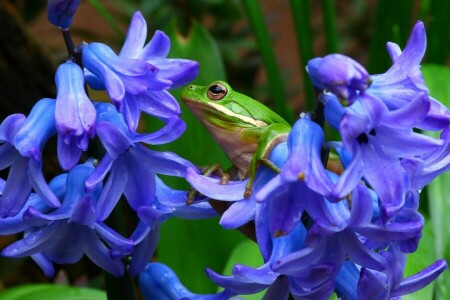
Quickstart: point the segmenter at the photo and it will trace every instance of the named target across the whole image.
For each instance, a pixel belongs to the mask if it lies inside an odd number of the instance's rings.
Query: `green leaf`
[[[256,268],[261,266],[264,262],[260,253],[258,245],[254,242],[250,240],[245,240],[238,244],[232,251],[224,269],[223,274],[230,275],[232,272],[234,265],[238,264],[242,264],[248,266]],[[243,295],[239,296],[239,299],[252,300],[256,300],[263,299],[264,293],[265,295],[265,290],[258,293],[250,295]]]
[[[24,285],[11,288],[0,293],[0,300],[43,300],[41,299],[50,300],[106,300],[106,294],[104,291],[88,288],[74,287],[61,285],[39,284],[34,284],[32,285]]]
[[[437,258],[445,258],[447,261],[450,260],[450,242],[450,222],[448,216],[450,209],[450,197],[448,197],[448,188],[450,185],[450,174],[446,172],[435,179],[432,183],[427,186],[427,190],[429,209],[434,232],[434,242],[435,254]],[[430,95],[438,100],[448,107],[450,107],[450,68],[438,65],[423,65],[422,70],[426,83],[429,89]],[[450,286],[450,275],[448,271],[440,275],[437,281],[436,293],[436,299],[450,299],[450,294],[449,288]],[[434,132],[429,134],[437,138],[437,133]]]

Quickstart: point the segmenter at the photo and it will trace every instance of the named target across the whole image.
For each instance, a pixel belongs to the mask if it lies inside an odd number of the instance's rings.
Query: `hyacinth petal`
[[[348,226],[364,226],[370,223],[373,216],[373,211],[372,198],[366,186],[361,183],[359,183],[356,187],[351,194],[351,206],[350,217],[348,220]]]
[[[356,235],[357,234],[347,227],[340,235],[339,238],[339,242],[341,246],[345,251],[349,259],[359,265],[367,267],[371,269],[381,271],[386,268],[386,261],[383,257],[378,254],[371,251],[371,249],[365,247],[360,241]]]
[[[56,133],[55,124],[55,109],[56,101],[53,99],[46,98],[38,101],[34,106],[20,129],[15,136],[14,140],[14,144],[17,150],[24,156],[26,156],[38,161],[41,160],[41,151],[45,143],[50,137]]]
[[[115,276],[120,276],[125,272],[125,268],[121,260],[117,259],[112,259],[108,249],[99,239],[95,232],[91,231],[89,234],[89,242],[85,244],[85,252],[88,257],[97,265]]]
[[[181,110],[177,100],[166,90],[160,91],[153,91],[147,90],[145,92],[135,96],[135,99],[138,104],[139,108],[144,112],[151,115],[164,119],[170,118],[181,114]]]
[[[136,96],[126,93],[122,103],[121,112],[124,118],[130,132],[135,132],[138,126],[141,112],[140,111],[137,103],[134,98]]]
[[[354,154],[353,159],[350,164],[341,175],[333,190],[331,194],[332,199],[330,200],[337,199],[342,199],[346,197],[352,191],[359,181],[363,174],[366,168],[366,165],[363,159],[363,155],[361,149]]]
[[[156,198],[159,204],[172,208],[175,216],[184,219],[202,219],[217,216],[217,212],[210,206],[208,202],[203,202],[197,203],[190,205],[186,205],[187,197],[187,192],[180,190],[175,190],[167,186],[159,177],[155,176],[156,180]]]
[[[311,265],[316,263],[325,253],[325,247],[320,247],[310,248],[308,247],[301,250],[294,252],[276,260],[272,263],[271,267],[273,271],[283,274],[293,272],[307,268]]]
[[[149,162],[143,160],[141,153],[135,149],[131,149],[123,159],[123,167],[128,174],[128,179],[126,182],[125,188],[123,193],[131,207],[135,210],[142,206],[150,206],[154,202],[155,192],[155,174]]]
[[[53,264],[45,255],[41,253],[36,253],[38,254],[31,255],[31,257],[35,262],[41,269],[46,277],[54,277],[55,273],[55,268],[54,270]]]
[[[192,60],[184,59],[152,59],[151,62],[154,65],[159,69],[158,76],[173,82],[171,88],[177,88],[185,85],[196,78],[198,74],[199,70],[199,66],[198,62]]]
[[[450,126],[450,112],[447,107],[432,97],[428,97],[430,104],[430,108],[420,127],[421,129],[428,130],[439,130],[444,129]]]
[[[76,165],[80,158],[82,153],[83,153],[83,150],[70,144],[67,144],[62,136],[58,136],[57,141],[57,151],[58,159],[59,163],[63,170],[70,170]]]
[[[58,92],[57,95],[55,111],[55,120],[58,133],[64,137],[69,136],[80,136],[84,135],[92,137],[96,119],[96,112],[94,107],[84,90],[84,74],[81,68],[75,63],[68,61],[58,67],[55,77]]]
[[[148,233],[142,241],[136,242],[137,244],[134,251],[131,262],[129,266],[129,271],[132,276],[137,276],[143,272],[147,263],[153,255],[157,247],[160,237],[160,233],[159,226],[157,223],[154,228]],[[132,238],[134,238],[134,232]]]
[[[256,205],[254,199],[243,199],[245,200],[237,201],[230,206],[223,214],[220,220],[219,224],[223,227],[227,229],[237,228],[245,224],[254,219],[255,213],[255,207]]]
[[[22,239],[17,241],[5,248],[2,252],[2,256],[13,257],[23,257],[35,254],[46,250],[52,247],[57,242],[57,238],[53,238],[58,231],[59,227],[58,221],[50,224],[41,230],[36,231],[29,234]]]
[[[386,84],[397,81],[399,78],[407,76],[411,72],[412,68],[414,68],[419,65],[425,53],[427,40],[424,25],[422,22],[417,22],[414,27],[408,40],[405,48],[401,55],[397,59],[393,66],[383,75],[383,83]]]
[[[50,23],[63,29],[67,29],[71,25],[73,17],[81,1],[79,0],[49,0],[47,3],[47,7],[48,19]]]
[[[154,151],[140,144],[136,144],[136,151],[139,151],[139,156],[141,156],[138,161],[145,162],[148,168],[152,170],[156,173],[165,175],[181,177],[186,177],[186,168],[191,168],[195,169],[195,166],[190,162],[182,158],[176,154],[171,152],[164,152]]]
[[[28,174],[29,180],[33,188],[38,195],[47,202],[48,205],[52,207],[60,207],[60,201],[52,190],[48,185],[45,180],[40,163],[33,160],[28,160]]]
[[[240,280],[244,282],[248,282],[261,284],[269,286],[273,283],[279,275],[271,270],[270,269],[268,264],[264,264],[264,265],[258,268],[254,268],[243,265],[235,265],[232,272],[234,277],[238,280]]]
[[[405,183],[406,177],[401,166],[401,162],[397,159],[388,157],[381,152],[374,144],[372,147],[367,146],[364,157],[368,165],[377,166],[377,168],[366,168],[364,176],[377,193],[379,197],[383,215],[382,215],[384,223],[385,222],[402,208],[404,203],[405,187]],[[379,172],[379,170],[383,170],[383,172]]]
[[[291,290],[294,298],[301,299],[312,299],[310,300],[319,299],[328,299],[329,297],[332,293],[335,287],[335,283],[331,280],[329,280],[320,286],[316,287],[312,289],[302,289],[296,286],[291,286]]]
[[[169,143],[175,140],[180,137],[185,130],[186,126],[185,122],[180,118],[176,117],[177,118],[171,118],[166,125],[157,131],[152,133],[146,134],[133,134],[133,142],[143,142],[147,144],[153,145],[157,145]]]
[[[107,225],[103,223],[94,223],[95,230],[100,237],[114,250],[118,250],[122,253],[128,255],[132,253],[134,248],[134,241],[123,237]]]
[[[186,179],[196,190],[204,195],[213,199],[224,201],[235,201],[242,200],[245,190],[247,180],[235,182],[236,181],[229,182],[226,184],[220,184],[220,179],[216,179],[198,174],[194,169],[188,168],[186,172]]]
[[[300,175],[308,187],[314,191],[322,195],[328,195],[332,188],[333,184],[328,177],[321,160],[320,153],[323,143],[324,137],[322,128],[306,116],[297,121],[294,125],[288,137],[288,146],[291,152],[290,157],[286,162],[281,173],[281,177],[288,180],[299,180]]]
[[[393,297],[405,295],[416,291],[423,288],[430,283],[440,275],[447,267],[447,262],[441,258],[434,263],[423,270],[417,273],[402,280],[399,286],[396,287],[392,290],[391,295]]]
[[[206,275],[215,283],[220,286],[237,294],[253,294],[262,290],[266,288],[268,285],[261,284],[245,281],[241,281],[236,279],[232,276],[223,276],[216,273],[210,269],[206,267]]]
[[[255,225],[256,239],[259,246],[262,257],[264,261],[268,261],[271,255],[273,246],[273,242],[268,223],[266,220],[267,219],[270,207],[270,202],[266,201],[261,203],[256,206],[255,219]]]
[[[422,216],[416,211],[412,209],[407,208],[403,208],[396,217],[395,222],[390,223],[383,225],[378,225],[374,224],[366,225],[357,229],[358,233],[371,238],[372,239],[387,242],[401,241],[415,237],[420,236],[423,228],[424,220]]]
[[[409,102],[405,105],[391,112],[384,117],[384,122],[395,128],[401,129],[402,128],[411,128],[423,119],[427,114],[431,105],[427,93],[420,92]]]
[[[102,143],[105,148],[107,152],[113,159],[117,159],[117,157],[132,147],[133,143],[132,142],[115,124],[107,122],[98,122],[97,125],[97,133],[102,142]]]
[[[119,55],[120,57],[133,59],[137,59],[144,46],[147,33],[147,25],[145,19],[140,11],[136,11],[133,15],[127,32],[126,38],[123,45]]]
[[[97,220],[102,221],[106,219],[110,214],[116,205],[120,198],[124,190],[128,180],[128,174],[127,169],[124,164],[120,163],[116,163],[111,170],[110,174],[106,183],[104,186],[96,204]],[[98,169],[96,169],[88,179],[87,178],[86,185]]]
[[[169,300],[181,299],[202,300],[224,300],[229,299],[232,295],[231,293],[226,291],[216,294],[195,294],[189,291],[180,281],[174,271],[173,271],[167,266],[160,263],[148,263],[144,272],[142,272],[139,278],[139,287],[144,296],[148,300],[154,299]]]
[[[0,141],[6,141],[10,144],[14,144],[14,138],[15,136],[22,126],[26,119],[26,116],[22,114],[14,114],[7,116],[3,121],[0,126]]]
[[[399,45],[395,43],[391,42],[387,42],[386,47],[389,55],[393,63],[395,63],[400,55],[402,54],[402,51]]]
[[[156,30],[153,36],[149,42],[144,48],[140,54],[139,59],[146,60],[152,59],[165,58],[169,54],[170,48],[170,40],[168,36],[163,32],[159,30]]]
[[[157,209],[152,207],[144,206],[142,206],[138,208],[137,212],[139,219],[149,226],[151,228],[153,228],[157,223],[161,223],[164,219],[168,217],[172,214],[173,210],[174,209],[168,208],[161,208]]]
[[[68,222],[74,222],[80,225],[84,225],[94,230],[96,218],[94,207],[90,196],[85,195],[79,199],[74,208]]]
[[[30,185],[28,176],[26,171],[25,171],[28,167],[28,163],[29,159],[21,157],[18,157],[12,165],[9,171],[8,178],[1,194],[0,203],[0,218],[11,217],[16,216],[25,204],[31,191],[32,186]]]
[[[270,208],[269,223],[271,233],[276,236],[289,234],[293,230],[300,219],[304,208],[301,202],[295,195],[305,195],[305,199],[310,196],[307,188],[304,183],[301,182],[296,184],[291,184],[287,189],[287,193],[282,197],[272,198],[270,202]]]
[[[113,163],[113,158],[106,153],[97,165],[95,169],[91,175],[86,179],[85,184],[86,190],[89,192],[95,189],[104,179],[111,168]]]

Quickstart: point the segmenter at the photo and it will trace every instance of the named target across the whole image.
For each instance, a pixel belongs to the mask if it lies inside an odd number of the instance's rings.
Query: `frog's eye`
[[[222,84],[218,83],[214,83],[208,88],[207,95],[209,99],[214,100],[220,100],[224,98],[227,93],[227,87]]]

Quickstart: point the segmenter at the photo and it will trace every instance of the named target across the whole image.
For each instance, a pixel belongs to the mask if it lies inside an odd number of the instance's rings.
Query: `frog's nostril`
[[[189,88],[191,91],[193,89],[193,85],[189,85],[188,89]]]

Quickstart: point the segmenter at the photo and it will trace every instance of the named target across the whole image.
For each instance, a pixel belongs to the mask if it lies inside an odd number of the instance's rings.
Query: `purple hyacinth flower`
[[[174,272],[170,268],[163,264],[159,263],[149,263],[139,277],[139,287],[145,299],[150,300],[154,299],[169,300],[187,299],[196,300],[226,300],[231,298],[234,294],[228,291],[220,292],[216,294],[195,294],[188,290],[179,280]]]
[[[165,120],[180,115],[181,111],[178,103],[175,99],[167,90],[171,88],[180,87],[193,80],[198,75],[198,63],[194,61],[185,59],[166,59],[170,49],[170,39],[162,32],[157,30],[151,40],[145,45],[147,34],[147,26],[142,14],[138,11],[133,16],[124,45],[118,57],[103,46],[95,45],[95,52],[99,52],[100,48],[107,52],[110,57],[114,57],[115,61],[123,66],[129,63],[152,66],[153,74],[144,84],[138,84],[139,88],[116,88],[122,86],[108,85],[108,77],[100,75],[104,71],[94,69],[96,62],[91,64],[92,58],[89,52],[86,58],[89,64],[85,64],[88,71],[86,77],[88,83],[95,89],[107,89],[113,102],[116,106],[119,112],[123,113],[130,131],[134,131],[137,127],[141,111]],[[115,66],[110,62],[111,67]]]
[[[260,202],[270,199],[271,211],[269,218],[269,222],[271,231],[275,236],[284,235],[290,232],[297,224],[308,202],[315,203],[320,203],[321,199],[330,193],[334,184],[328,176],[321,160],[320,153],[324,138],[323,132],[319,125],[313,122],[309,117],[305,116],[298,120],[294,125],[288,137],[287,141],[289,152],[286,162],[282,168],[280,173],[275,177],[256,194],[256,200]]]
[[[272,294],[275,290],[281,293],[277,295],[280,299],[284,299],[283,295],[287,297],[289,291],[289,287],[283,290],[280,287],[286,287],[284,280],[280,277],[280,273],[274,271],[271,266],[273,262],[283,257],[304,247],[306,231],[302,224],[298,224],[288,235],[277,238],[272,238],[272,245],[271,249],[264,249],[270,251],[270,255],[263,265],[257,268],[254,268],[243,265],[235,265],[231,276],[224,276],[216,273],[208,268],[206,271],[208,277],[217,284],[226,290],[239,295],[246,294],[253,294],[268,288],[267,294]]]
[[[136,211],[142,206],[151,206],[155,196],[156,174],[185,177],[187,167],[196,168],[192,164],[173,153],[155,151],[143,146],[141,142],[153,145],[166,143],[174,140],[184,131],[185,125],[180,119],[172,119],[168,124],[158,131],[150,134],[141,134],[129,132],[122,115],[117,112],[112,105],[104,103],[96,103],[97,115],[97,133],[107,152],[93,173],[86,181],[87,190],[92,190],[109,174],[109,176],[98,201],[97,205],[99,213],[99,218],[103,220],[113,209],[123,193],[131,207]]]
[[[309,61],[307,67],[308,72],[315,86],[320,89],[325,89],[337,95],[341,99],[353,103],[358,92],[362,92],[368,88],[371,82],[370,76],[364,67],[349,57],[339,54],[331,54],[321,58],[315,58]]]
[[[340,124],[331,124],[339,127],[346,152],[352,159],[339,179],[331,195],[332,198],[341,199],[348,195],[362,177],[371,185],[380,198],[383,220],[386,221],[401,209],[404,203],[407,184],[407,176],[399,158],[412,157],[434,151],[443,145],[443,141],[431,138],[413,131],[413,127],[425,117],[430,107],[427,94],[422,93],[403,107],[390,112],[382,101],[368,93],[361,93],[359,100],[343,112],[337,112],[341,117]],[[325,110],[331,107],[326,104]],[[343,158],[344,164],[347,159]]]
[[[44,273],[53,277],[53,269],[52,262],[61,264],[78,262],[85,254],[97,265],[116,276],[122,275],[125,269],[120,259],[112,256],[110,252],[128,254],[132,252],[134,245],[133,241],[124,238],[110,228],[99,219],[96,207],[96,203],[102,187],[86,193],[84,183],[94,169],[93,165],[88,162],[74,168],[68,173],[66,181],[66,189],[61,207],[50,211],[46,210],[42,211],[37,207],[29,206],[23,214],[23,221],[32,226],[24,232],[23,239],[15,242],[3,250],[2,255],[9,257],[20,257],[33,256],[40,266],[45,266]]]
[[[81,68],[75,63],[68,61],[58,67],[55,78],[57,89],[57,93],[55,113],[56,128],[58,132],[58,157],[61,167],[66,170],[70,170],[78,161],[83,151],[87,150],[89,139],[93,138],[95,134],[95,130],[96,112],[94,106],[84,91],[84,74]]]
[[[47,7],[48,19],[52,24],[61,28],[62,29],[67,29],[71,25],[73,17],[80,3],[80,0],[47,0]]]
[[[388,43],[387,48],[393,63],[392,67],[383,74],[372,76],[373,82],[368,91],[384,101],[390,110],[398,109],[406,105],[420,94],[429,92],[425,84],[420,68],[420,64],[425,52],[427,40],[423,22],[417,22],[414,27],[403,52],[397,44],[392,43]],[[446,107],[435,99],[429,96],[430,106],[429,111],[417,127],[426,130],[440,130],[446,128],[450,125],[450,113]]]
[[[348,280],[353,286],[357,283],[357,289],[358,299],[391,299],[415,292],[423,288],[439,276],[447,267],[447,263],[443,260],[439,260],[423,270],[411,276],[404,278],[405,255],[394,247],[390,247],[387,251],[380,252],[388,261],[387,268],[382,272],[362,268],[358,282]]]
[[[20,114],[15,114],[8,117],[4,120],[0,127],[0,151],[2,155],[0,157],[0,169],[10,168],[8,176],[0,201],[0,218],[17,215],[27,200],[32,188],[50,205],[54,207],[59,206],[59,201],[47,184],[42,172],[41,152],[47,139],[56,133],[54,118],[55,100],[51,99],[41,99],[34,106],[28,117]]]

